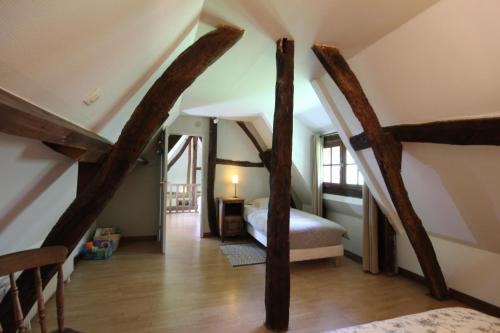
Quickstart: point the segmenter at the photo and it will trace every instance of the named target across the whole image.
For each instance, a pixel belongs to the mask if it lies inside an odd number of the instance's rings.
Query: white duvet
[[[324,247],[340,245],[342,236],[346,233],[346,229],[334,222],[312,214],[295,209],[291,209],[290,214],[290,249],[302,249]],[[244,213],[244,217],[247,222],[252,225],[255,230],[264,235],[267,235],[267,224],[268,208],[256,208],[246,204]]]
[[[383,321],[379,321],[357,326],[349,327],[332,331],[332,333],[500,333],[500,319],[482,313],[471,309],[455,307],[453,308],[445,308],[396,318]]]

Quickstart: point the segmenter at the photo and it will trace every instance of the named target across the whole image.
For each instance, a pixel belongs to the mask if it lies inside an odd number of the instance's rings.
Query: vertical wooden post
[[[198,137],[193,137],[193,153],[191,170],[192,174],[191,177],[191,181],[193,186],[191,187],[192,204],[193,209],[196,211],[198,210],[197,203],[197,160],[198,148],[197,150],[198,144]]]
[[[290,205],[292,150],[293,113],[294,41],[280,38],[277,42],[276,60],[277,64],[277,74],[274,121],[273,129],[272,158],[270,173],[270,198],[268,216],[265,302],[266,308],[266,326],[272,330],[287,330],[289,321],[290,289],[289,239]]]
[[[392,226],[382,211],[377,206],[378,212],[379,240],[379,258],[380,264],[379,264],[381,271],[388,275],[392,275],[396,274],[396,245],[395,232]]]
[[[208,154],[207,177],[207,204],[208,220],[211,234],[215,236],[219,234],[217,221],[216,220],[216,207],[214,191],[215,183],[216,166],[217,152],[217,122],[216,118],[209,118],[209,131]]]
[[[194,137],[189,137],[188,142],[189,140],[188,149],[188,153],[187,157],[188,157],[187,169],[186,184],[191,184],[191,165],[192,155],[191,157],[192,151],[192,144]]]
[[[194,137],[190,136],[188,140],[189,144],[188,145],[187,159],[188,158],[187,164],[186,185],[184,188],[183,203],[183,212],[187,202],[187,207],[188,213],[191,209],[192,204],[191,199],[191,193],[190,189],[191,179],[191,165],[192,155],[191,157],[192,151],[192,144]]]
[[[14,273],[10,273],[9,276],[11,289],[10,290],[12,302],[13,303],[15,322],[15,326],[18,330],[19,333],[23,333],[27,331],[24,325],[24,319],[20,301],[19,296],[19,290],[17,286],[15,278]]]

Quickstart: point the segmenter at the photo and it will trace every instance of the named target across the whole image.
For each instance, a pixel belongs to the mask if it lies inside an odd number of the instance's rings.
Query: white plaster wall
[[[75,197],[76,193],[77,171],[77,164],[40,143],[33,140],[0,134],[0,255],[21,250],[38,247],[56,222]]]
[[[500,259],[498,254],[492,252],[479,249],[456,242],[445,239],[439,237],[431,236],[431,240],[437,253],[441,266],[449,287],[470,295],[500,307],[500,292],[498,287],[498,283],[500,275]],[[418,274],[423,274],[421,270],[416,257],[406,236],[403,234],[397,236],[397,258],[399,266]]]
[[[500,115],[500,96],[497,91],[500,84],[500,46],[497,36],[500,26],[497,14],[500,10],[500,2],[492,0],[471,1],[463,0],[443,0],[433,6],[348,60],[383,125]],[[440,262],[450,287],[500,306],[500,291],[493,286],[500,280],[500,255],[498,238],[500,223],[497,170],[500,166],[499,155],[500,147],[458,147],[442,145],[404,144],[402,175],[415,208],[430,233]],[[333,101],[342,119],[341,127],[345,133],[356,134],[362,131],[345,100],[332,85],[330,77],[324,75],[319,83]],[[370,187],[380,187],[377,199],[386,211],[394,212],[392,205],[387,202],[387,193],[371,151],[367,150],[357,155],[358,159],[364,159]],[[398,264],[404,268],[419,272],[405,235],[398,236]]]
[[[0,255],[39,247],[61,215],[73,200],[76,194],[77,170],[77,164],[36,141],[8,135],[0,133]],[[78,252],[78,245],[64,265],[64,273],[67,278],[73,272],[73,258]],[[0,299],[2,299],[8,285],[8,277],[0,277]],[[55,289],[48,286],[45,291],[46,296],[52,295]],[[27,318],[31,318],[35,313],[33,309]]]
[[[144,155],[147,159],[149,163],[145,165],[138,162],[133,169],[127,176],[113,197],[98,218],[97,223],[99,227],[117,227],[124,236],[156,236],[158,231],[159,218],[160,164],[160,157],[154,153],[154,146],[152,150]]]
[[[312,137],[313,133],[311,129],[304,125],[302,121],[294,117],[293,125],[292,150],[292,195],[298,207],[307,211],[311,211],[312,187]],[[272,115],[264,114],[253,119],[252,123],[268,149],[272,147]]]
[[[303,177],[306,187],[310,189],[312,188],[312,142],[313,131],[305,125],[298,118],[294,117],[293,126],[292,151],[292,159],[295,166]],[[303,203],[311,204],[311,196],[307,195]]]
[[[363,256],[363,208],[362,199],[329,194],[323,194],[323,202],[326,218],[335,222],[344,227],[347,231],[348,238],[342,238],[342,243],[345,249],[359,256]]]
[[[217,165],[216,170],[215,197],[234,195],[234,186],[231,182],[232,175],[239,175],[239,183],[237,186],[237,195],[247,200],[251,200],[256,198],[269,196],[269,171],[265,168],[241,167],[222,165]],[[225,120],[219,120],[218,127],[217,157],[223,159],[228,159],[240,161],[260,162],[261,161],[257,151],[248,137],[236,123],[235,121]]]

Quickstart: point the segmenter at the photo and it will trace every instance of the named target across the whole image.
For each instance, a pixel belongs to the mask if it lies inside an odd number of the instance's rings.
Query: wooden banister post
[[[41,330],[42,333],[47,333],[47,329],[45,309],[45,303],[44,299],[42,282],[40,270],[40,267],[36,267],[35,270],[35,282],[36,294],[37,300],[38,314]]]
[[[197,165],[198,143],[198,137],[194,137],[193,140],[193,153],[191,171],[192,172],[191,179],[192,186],[191,187],[191,198],[192,196],[191,204],[192,208],[196,211],[198,210],[197,203],[197,189],[196,185],[197,181]]]

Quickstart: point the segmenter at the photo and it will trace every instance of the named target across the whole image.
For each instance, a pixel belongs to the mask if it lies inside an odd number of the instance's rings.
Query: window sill
[[[326,193],[323,194],[323,199],[351,205],[355,206],[359,206],[362,207],[363,205],[363,200],[360,198],[353,197],[349,196],[344,196]]]
[[[358,218],[361,218],[363,214],[363,203],[362,199],[358,198],[338,195],[325,193],[323,196],[323,205],[327,212],[338,213],[351,216]]]

